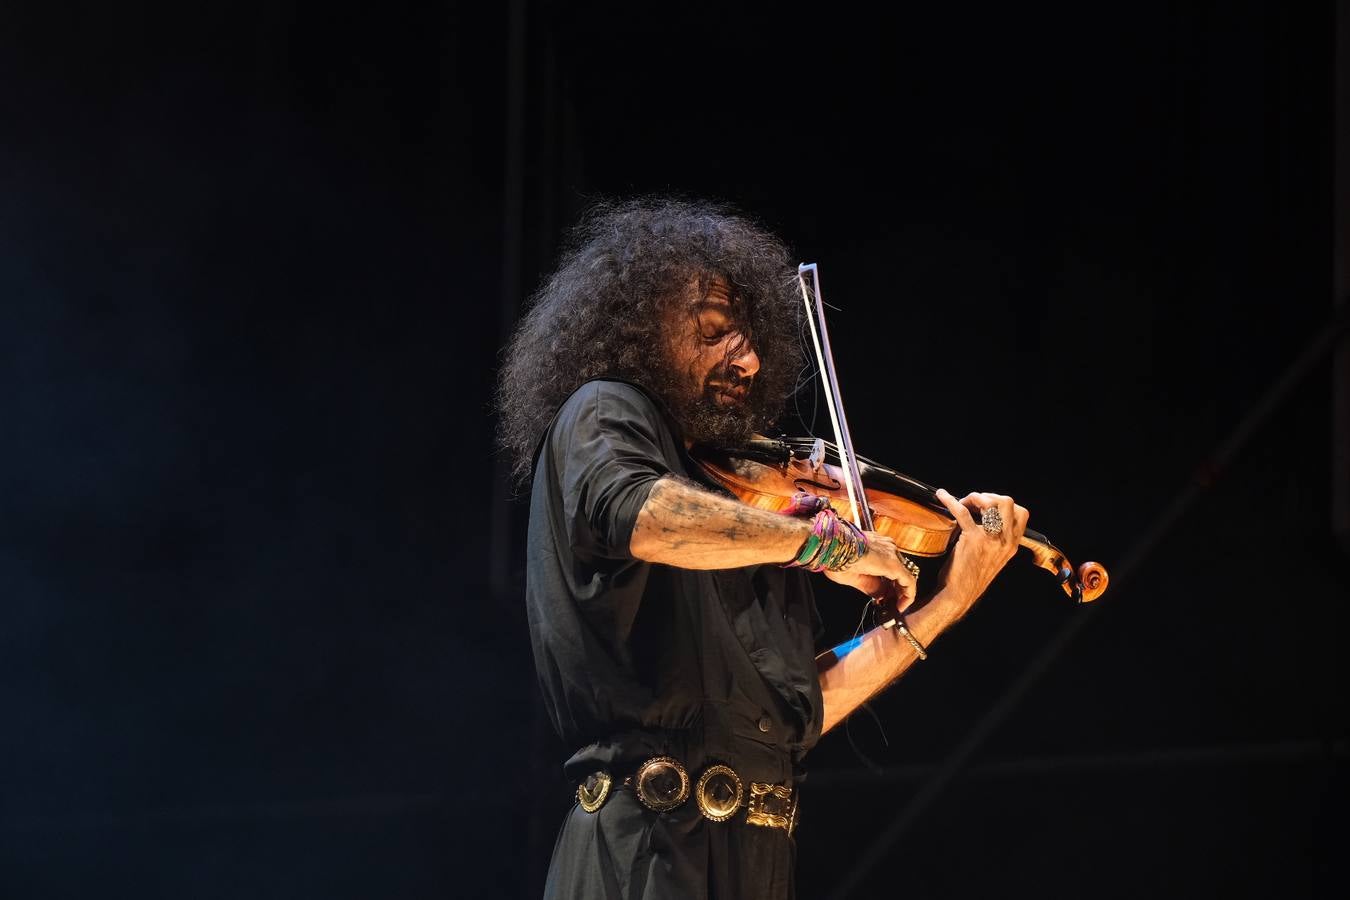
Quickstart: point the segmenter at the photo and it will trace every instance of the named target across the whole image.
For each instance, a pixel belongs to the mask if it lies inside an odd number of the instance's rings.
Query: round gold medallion
[[[662,756],[647,760],[638,770],[634,778],[638,798],[643,805],[656,812],[667,812],[681,805],[688,797],[690,786],[688,774],[678,761],[670,757]]]
[[[704,816],[713,822],[722,822],[731,818],[740,807],[743,796],[743,785],[737,773],[729,766],[718,764],[707,768],[700,777],[695,791],[698,807]]]

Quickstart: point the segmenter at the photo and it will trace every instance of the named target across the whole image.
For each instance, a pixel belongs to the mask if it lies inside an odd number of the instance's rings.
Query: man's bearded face
[[[738,318],[740,312],[732,302],[729,287],[721,278],[714,278],[705,297],[700,290],[697,279],[691,284],[687,301],[679,305],[668,329],[667,354],[671,364],[672,384],[670,401],[688,440],[711,443],[736,443],[750,437],[753,431],[752,415],[748,401],[760,361]]]

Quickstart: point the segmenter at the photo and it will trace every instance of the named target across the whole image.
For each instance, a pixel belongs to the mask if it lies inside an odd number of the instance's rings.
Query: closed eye
[[[700,335],[706,342],[713,343],[719,341],[736,329],[735,324],[725,311],[717,308],[705,308],[698,313],[698,324]]]

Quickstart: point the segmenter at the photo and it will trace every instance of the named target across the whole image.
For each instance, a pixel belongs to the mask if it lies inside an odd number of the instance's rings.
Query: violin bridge
[[[808,461],[814,471],[818,473],[823,465],[825,457],[825,447],[823,439],[817,437],[813,443],[811,452],[808,457]]]

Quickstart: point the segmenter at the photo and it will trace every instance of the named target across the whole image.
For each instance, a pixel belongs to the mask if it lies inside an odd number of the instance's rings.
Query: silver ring
[[[1004,523],[1000,512],[997,507],[992,506],[982,510],[981,517],[981,525],[985,532],[991,536],[997,536],[1002,532]]]
[[[902,553],[897,552],[897,556],[902,564],[917,581],[920,574],[920,567]]]

